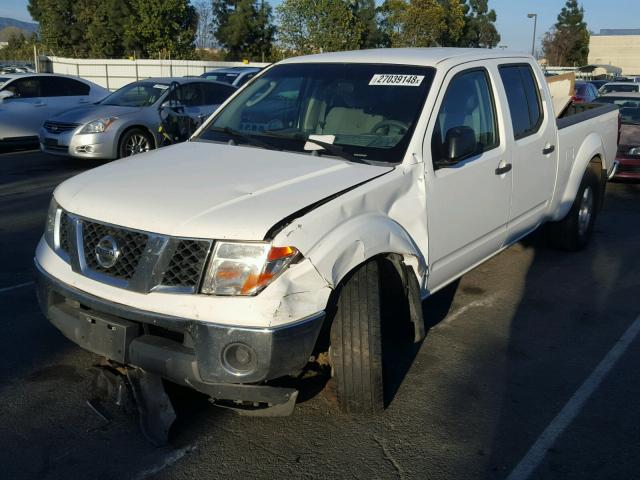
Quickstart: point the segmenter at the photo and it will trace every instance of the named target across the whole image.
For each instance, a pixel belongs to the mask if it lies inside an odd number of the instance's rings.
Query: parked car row
[[[640,92],[615,92],[599,96],[595,102],[614,104],[620,108],[620,136],[617,154],[618,168],[614,178],[630,180],[640,180]]]
[[[51,74],[0,74],[0,144],[24,144],[38,141],[42,150],[51,154],[87,158],[114,159],[139,153],[168,144],[186,140],[211,113],[243,84],[260,70],[252,66],[223,70],[219,77],[225,81],[218,81],[213,77],[172,77],[146,79],[131,83],[112,93],[100,86],[80,78]]]

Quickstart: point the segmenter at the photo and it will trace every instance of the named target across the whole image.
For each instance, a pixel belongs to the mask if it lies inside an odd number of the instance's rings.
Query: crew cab
[[[589,242],[608,178],[615,168],[618,128],[618,108],[607,104],[570,106],[557,120],[544,76],[533,57],[481,49],[435,49],[388,49],[320,54],[284,60],[265,69],[224,103],[187,142],[108,164],[73,177],[57,187],[51,200],[45,232],[35,254],[40,306],[51,322],[70,340],[126,369],[138,369],[208,394],[217,402],[231,401],[235,409],[267,410],[295,404],[296,387],[285,380],[301,376],[311,365],[320,364],[332,374],[341,410],[353,413],[374,413],[384,409],[388,342],[420,342],[425,335],[421,301],[547,222],[554,241],[565,250],[579,251]]]

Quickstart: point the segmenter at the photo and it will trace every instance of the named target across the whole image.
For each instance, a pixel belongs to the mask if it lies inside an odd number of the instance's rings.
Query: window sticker
[[[159,84],[155,84],[153,87],[153,88],[158,89],[165,90],[169,88],[169,86],[167,85]]]
[[[425,77],[422,75],[389,74],[374,74],[369,83],[369,85],[380,86],[396,86],[419,87]]]

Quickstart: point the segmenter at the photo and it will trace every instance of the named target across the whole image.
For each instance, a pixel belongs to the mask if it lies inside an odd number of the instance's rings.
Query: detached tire
[[[584,174],[575,199],[573,205],[565,218],[557,222],[553,222],[549,224],[549,229],[554,245],[564,250],[571,251],[578,251],[583,249],[588,243],[591,238],[597,214],[599,198],[599,180],[594,171],[588,167]]]
[[[122,158],[146,152],[154,148],[153,140],[148,132],[138,128],[134,128],[125,132],[121,137],[118,144],[118,158]]]
[[[331,346],[330,355],[339,407],[342,412],[354,414],[373,414],[383,411],[384,405],[382,355],[380,270],[377,261],[369,261],[358,268],[343,285],[338,297],[336,310],[330,333]]]

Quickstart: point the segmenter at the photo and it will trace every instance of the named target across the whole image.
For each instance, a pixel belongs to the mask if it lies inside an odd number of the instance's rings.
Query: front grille
[[[139,232],[87,221],[82,221],[83,244],[85,260],[87,264],[91,269],[122,280],[130,280],[133,276],[139,263],[146,246],[148,239],[148,235]],[[104,268],[98,263],[95,252],[96,246],[106,236],[110,236],[115,239],[119,247],[121,253],[115,265],[109,268]]]
[[[161,284],[165,286],[188,287],[197,287],[201,277],[209,250],[210,242],[199,240],[180,240],[168,267],[163,276]]]
[[[68,233],[69,231],[69,218],[66,212],[62,212],[60,218],[60,226],[59,235],[60,249],[69,255],[70,249],[70,241]]]
[[[128,290],[145,293],[157,290],[176,293],[196,293],[207,262],[213,241],[200,239],[177,238],[148,232],[143,232],[84,219],[63,211],[59,221],[59,250],[69,257],[62,256],[76,272],[98,281]],[[109,262],[109,251],[120,251],[114,262]],[[80,234],[77,249],[74,239],[76,234]],[[102,256],[98,262],[98,251]]]
[[[46,131],[53,134],[58,134],[66,132],[73,130],[79,126],[79,124],[75,123],[62,122],[46,121],[43,126]]]

